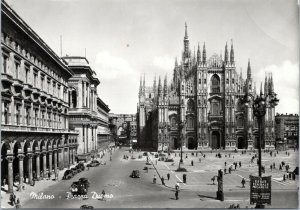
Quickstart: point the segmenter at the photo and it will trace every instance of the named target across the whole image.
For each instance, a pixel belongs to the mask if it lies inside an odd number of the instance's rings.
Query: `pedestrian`
[[[179,198],[179,190],[176,190],[175,193],[175,197],[177,201]]]
[[[280,163],[279,168],[279,170],[282,170],[282,165]]]
[[[179,190],[180,186],[178,182],[175,184],[175,190]]]
[[[215,176],[211,178],[211,180],[213,183],[214,186],[215,182],[214,184],[215,178]]]
[[[188,158],[188,155],[186,153],[186,158]]]
[[[162,186],[163,185],[165,185],[164,178],[165,177],[161,177]]]
[[[242,188],[245,188],[245,182],[246,182],[244,178],[243,178],[241,182],[242,184]]]
[[[225,167],[224,172],[224,176],[226,173],[227,169]]]
[[[153,183],[156,184],[156,175],[154,175],[153,179]]]
[[[283,181],[286,181],[286,177],[284,173],[283,177]]]
[[[273,162],[273,169],[275,169],[275,162]]]
[[[167,176],[168,180],[170,180],[170,173],[168,173]]]
[[[193,167],[193,160],[191,160],[191,164]]]
[[[205,154],[203,156],[205,159]]]
[[[106,201],[106,199],[105,195],[105,193],[106,195],[105,190],[103,190],[101,195],[101,199],[104,201]]]
[[[272,172],[272,167],[273,167],[271,163],[270,168]]]
[[[235,165],[235,171],[237,167],[237,163],[233,164]]]
[[[232,167],[230,165],[229,170],[229,174],[231,174]]]
[[[239,167],[243,166],[242,165],[240,160],[239,163]]]
[[[227,163],[225,161],[224,164],[226,168]]]

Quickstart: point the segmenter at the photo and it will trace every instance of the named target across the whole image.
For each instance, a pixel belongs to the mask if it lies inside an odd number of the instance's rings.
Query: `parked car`
[[[72,171],[73,176],[75,176],[78,172],[79,171],[75,168],[71,168],[70,170]]]
[[[85,169],[85,167],[83,163],[78,163],[76,166],[76,170],[77,168],[79,172],[86,170]]]
[[[139,170],[133,170],[130,176],[132,178],[140,178],[140,174]]]
[[[92,160],[88,165],[87,163],[87,167],[96,167],[100,165],[100,162],[96,160]]]
[[[80,209],[94,209],[94,207],[89,205],[84,205],[80,206]]]
[[[66,170],[62,179],[64,180],[68,180],[72,178],[73,176],[73,171],[71,170]]]

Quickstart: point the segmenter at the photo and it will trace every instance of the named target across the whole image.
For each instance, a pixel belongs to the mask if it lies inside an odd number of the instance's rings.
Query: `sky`
[[[274,87],[280,101],[275,111],[279,113],[299,113],[299,33],[298,28],[299,24],[297,4],[297,0],[134,0],[5,0],[20,16],[56,53],[60,56],[60,35],[62,35],[62,54],[72,56],[84,56],[86,51],[86,56],[97,75],[101,83],[98,88],[98,95],[110,108],[112,113],[122,113],[131,114],[136,113],[137,109],[140,76],[145,74],[146,80],[146,85],[152,85],[154,76],[168,76],[168,82],[172,77],[174,65],[176,56],[180,60],[183,48],[184,24],[187,23],[191,50],[200,43],[201,49],[205,41],[208,59],[213,53],[224,54],[225,44],[233,41],[237,71],[241,69],[245,78],[249,58],[251,62],[252,74],[257,87],[263,82],[266,73],[273,73]]]

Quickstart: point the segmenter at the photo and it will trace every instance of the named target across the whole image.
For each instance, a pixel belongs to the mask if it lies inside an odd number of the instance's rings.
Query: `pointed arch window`
[[[194,118],[191,116],[190,115],[187,119],[187,128],[194,128]]]
[[[194,111],[194,104],[193,100],[190,99],[187,104],[187,111],[191,112]]]
[[[239,116],[237,120],[237,127],[241,128],[244,127],[244,120],[242,116]]]
[[[212,76],[211,81],[211,92],[214,93],[220,93],[220,80],[219,76],[215,74],[215,75]]]

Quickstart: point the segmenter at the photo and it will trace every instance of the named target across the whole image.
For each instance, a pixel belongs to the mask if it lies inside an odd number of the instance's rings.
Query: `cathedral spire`
[[[274,87],[272,74],[271,72],[271,77],[270,81],[271,85],[270,83],[270,90],[271,88],[270,92],[271,94],[274,93]]]
[[[145,72],[144,74],[143,87],[142,86],[143,92],[142,90],[144,97],[145,95]]]
[[[162,90],[161,79],[159,75],[158,89],[158,96],[161,96],[162,94]]]
[[[247,78],[250,79],[251,77],[251,72],[250,59],[248,59],[248,63],[247,72]]]
[[[199,64],[201,61],[201,54],[199,42],[198,41],[198,45],[197,56],[197,63]]]
[[[269,87],[267,75],[266,73],[265,78],[264,91],[264,92],[266,95],[269,91]]]
[[[231,64],[234,63],[234,55],[233,42],[231,38],[231,44],[230,57],[230,62]]]
[[[175,67],[178,67],[178,64],[177,57],[175,57]]]
[[[166,74],[164,81],[164,91],[163,89],[164,96],[167,96],[168,92],[167,87],[167,76]]]
[[[205,41],[203,45],[203,50],[202,55],[203,53],[202,58],[203,63],[206,63],[206,54]]]
[[[262,83],[261,81],[260,92],[260,96],[264,95],[263,94],[262,89]]]
[[[155,75],[153,85],[153,90],[155,94],[156,91],[156,73]]]
[[[187,25],[186,21],[185,24],[185,35],[184,39],[187,40],[188,38]]]
[[[226,41],[225,50],[225,56],[224,54],[225,58],[224,56],[225,63],[228,63],[228,54],[227,43]]]

